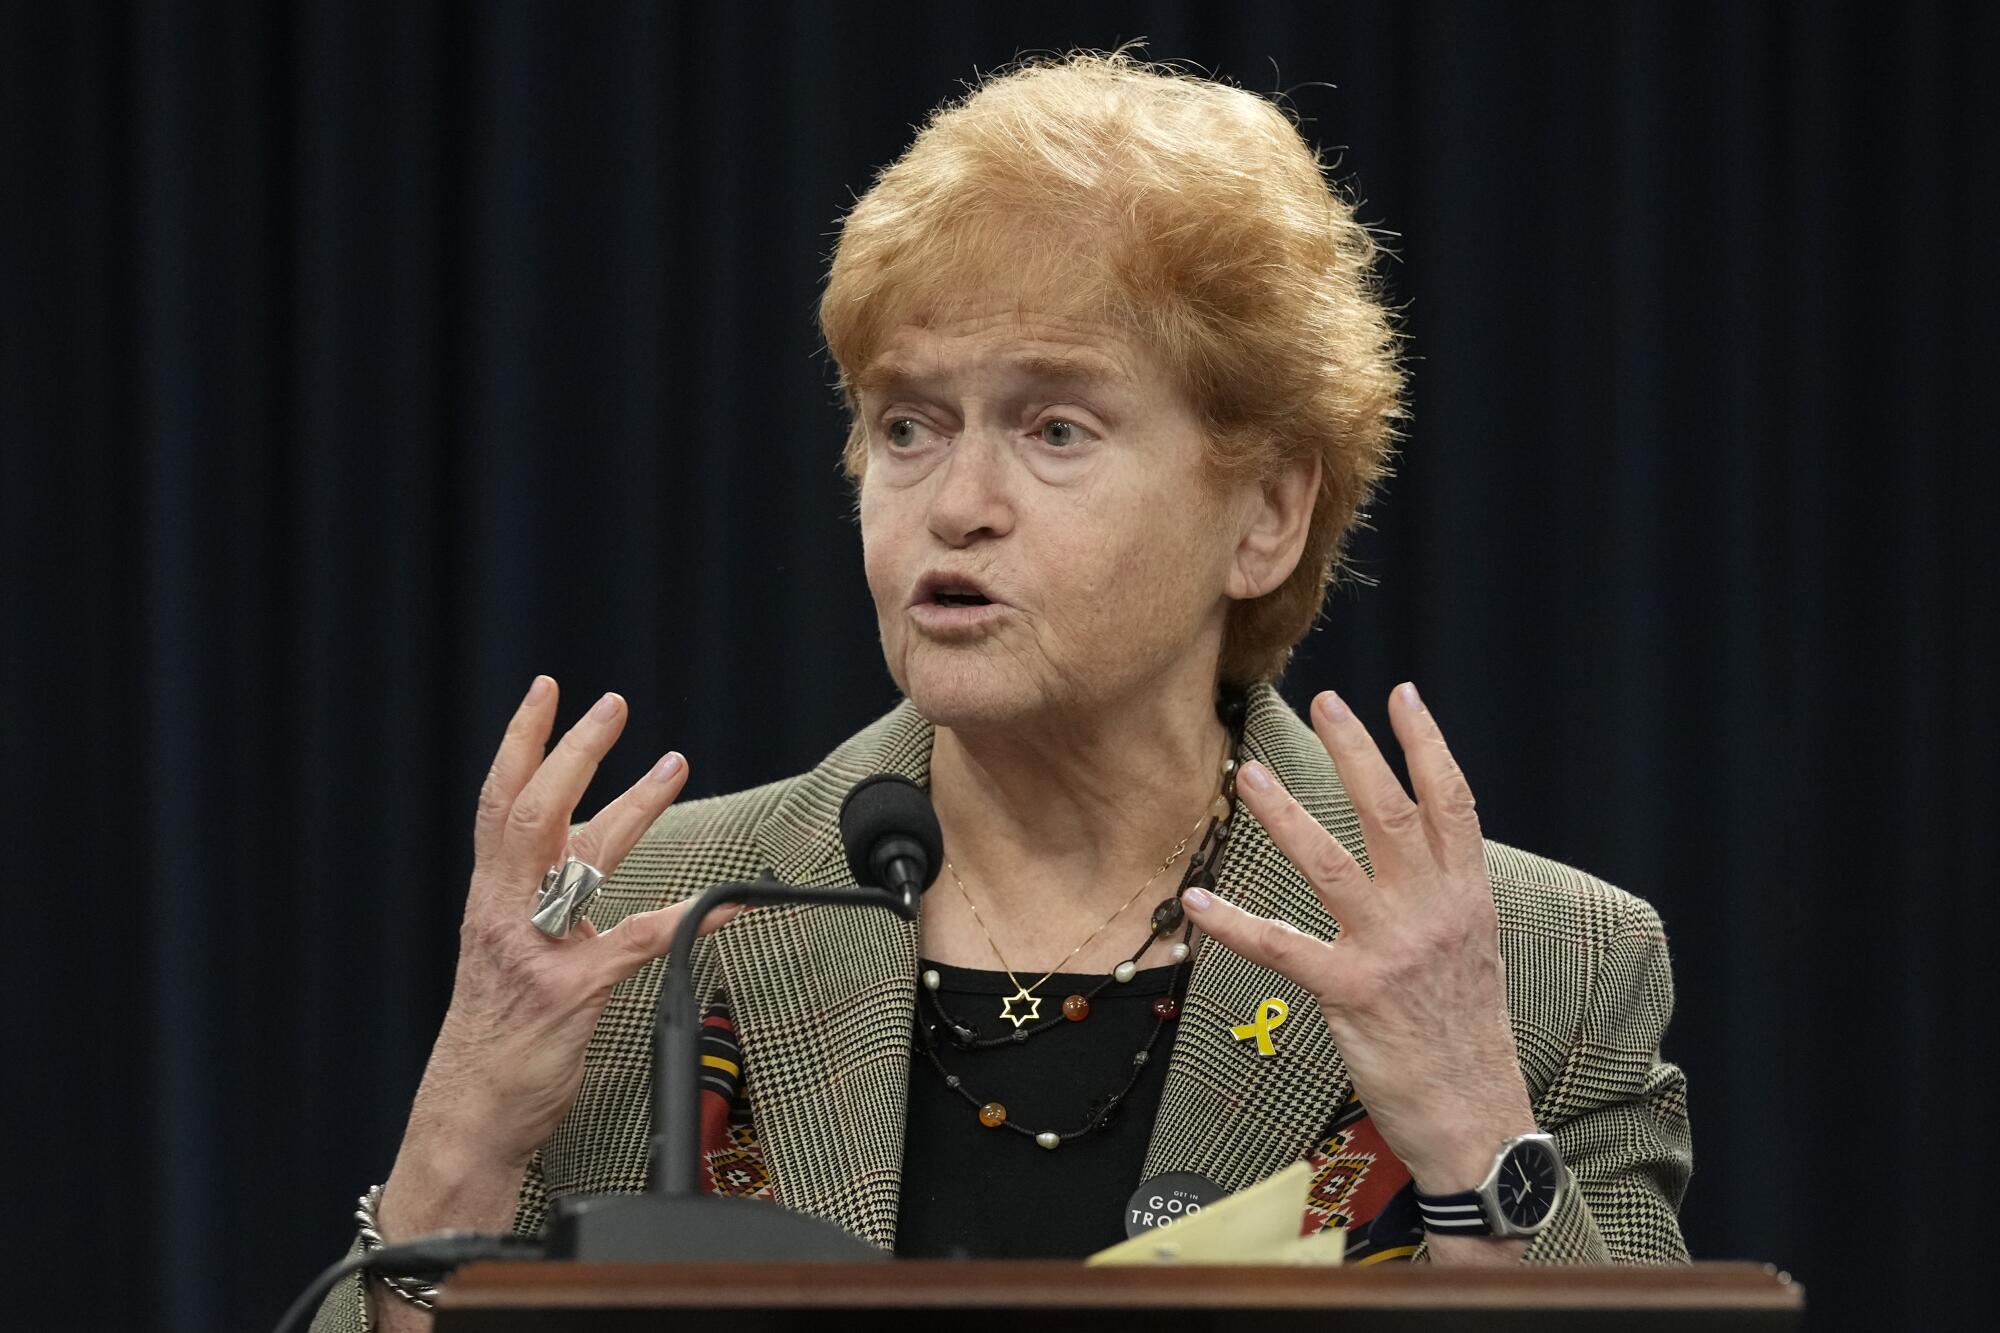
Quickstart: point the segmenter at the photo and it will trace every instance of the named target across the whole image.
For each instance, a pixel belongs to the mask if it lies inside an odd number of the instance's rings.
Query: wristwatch
[[[1477,1189],[1448,1195],[1414,1194],[1425,1230],[1433,1233],[1514,1237],[1533,1236],[1542,1229],[1568,1192],[1569,1172],[1549,1134],[1536,1133],[1511,1137],[1502,1144],[1491,1168]]]

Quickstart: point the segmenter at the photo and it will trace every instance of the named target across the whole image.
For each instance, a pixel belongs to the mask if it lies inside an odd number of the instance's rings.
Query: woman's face
[[[1205,471],[1203,430],[1173,382],[1148,349],[1109,326],[1029,313],[997,300],[928,327],[904,326],[854,379],[869,441],[859,501],[866,569],[890,674],[923,714],[942,727],[978,727],[1117,702],[1137,691],[1193,681],[1212,687],[1245,498],[1221,492]]]

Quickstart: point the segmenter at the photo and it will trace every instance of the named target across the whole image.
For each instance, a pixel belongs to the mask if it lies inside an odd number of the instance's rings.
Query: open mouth
[[[932,607],[941,610],[967,610],[999,605],[978,581],[964,575],[940,570],[928,573],[920,580],[911,605]]]

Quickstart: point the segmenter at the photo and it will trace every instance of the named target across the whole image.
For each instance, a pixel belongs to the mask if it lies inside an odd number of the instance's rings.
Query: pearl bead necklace
[[[1145,1070],[1165,1024],[1178,1019],[1183,971],[1191,956],[1193,929],[1179,900],[1187,889],[1198,884],[1213,892],[1215,872],[1233,825],[1235,782],[1242,740],[1242,700],[1223,715],[1231,730],[1230,757],[1223,763],[1221,789],[1208,814],[1208,823],[1174,896],[1156,905],[1145,942],[1086,993],[1067,996],[1059,1013],[1038,1022],[1040,998],[1032,992],[1060,970],[1054,968],[1031,987],[1023,986],[1006,965],[989,931],[986,939],[1018,990],[1004,999],[1001,1016],[1014,1025],[1011,1032],[996,1038],[978,1038],[974,1029],[959,1022],[945,1008],[939,995],[941,976],[934,968],[921,973],[922,992],[939,1019],[937,1024],[918,1023],[921,1050],[952,1090],[974,1107],[980,1123],[988,1129],[1005,1128],[1032,1139],[1040,1147],[1051,1152],[1068,1140],[1109,1128],[1121,1103]],[[1155,1021],[1145,1044],[1132,1057],[1131,1072],[1119,1090],[1090,1103],[1084,1124],[1067,1132],[1030,1130],[1010,1120],[1004,1103],[980,1099],[965,1088],[959,1076],[950,1072],[939,1056],[939,1024],[954,1047],[966,1051],[1024,1042],[1067,1022],[1082,1022],[1090,1015],[1090,1003],[1108,984],[1132,982],[1140,961],[1156,942],[1179,927],[1182,936],[1168,948],[1174,969],[1167,993],[1152,1004]],[[1112,923],[1182,852],[1184,839],[1145,885],[1070,955],[1074,955]],[[960,880],[957,885],[976,921],[979,916]]]

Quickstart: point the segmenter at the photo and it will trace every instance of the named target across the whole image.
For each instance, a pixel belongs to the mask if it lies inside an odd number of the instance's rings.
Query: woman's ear
[[[1252,600],[1275,590],[1291,575],[1301,557],[1320,487],[1321,463],[1317,454],[1291,461],[1256,489],[1248,522],[1238,543],[1226,593],[1236,600]]]

